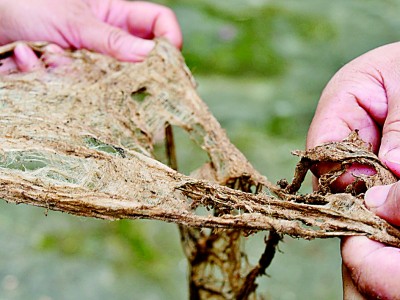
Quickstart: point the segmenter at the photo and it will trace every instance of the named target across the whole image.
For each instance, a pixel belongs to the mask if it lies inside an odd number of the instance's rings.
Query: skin
[[[385,165],[400,178],[400,43],[393,43],[373,50],[357,58],[338,71],[324,89],[307,137],[307,147],[310,148],[328,141],[339,141],[345,138],[351,131],[358,129],[362,139],[372,145],[374,151]],[[400,249],[386,246],[363,237],[350,237],[342,240],[341,248],[343,261],[344,299],[400,299]],[[396,226],[400,226],[400,182],[391,185],[373,187],[366,192],[365,199],[366,206],[379,216]],[[350,173],[355,170],[349,170],[348,174],[339,179],[336,184],[339,188],[345,186],[351,179]],[[354,166],[356,173],[368,173],[372,172],[367,167],[359,166]],[[322,166],[326,169],[330,166]]]
[[[182,45],[182,35],[175,15],[169,8],[156,4],[139,1],[131,2],[120,0],[0,0],[0,45],[18,41],[44,41],[52,43],[48,48],[49,55],[50,65],[55,66],[63,63],[60,53],[65,49],[87,49],[106,54],[122,61],[135,62],[142,61],[154,46],[153,37],[164,37],[180,49]],[[43,63],[29,47],[22,43],[16,47],[13,57],[1,60],[0,73],[6,73],[17,70],[22,71],[28,71],[43,67]]]

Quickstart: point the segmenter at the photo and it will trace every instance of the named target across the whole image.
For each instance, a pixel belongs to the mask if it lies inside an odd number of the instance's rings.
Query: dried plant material
[[[371,176],[356,176],[355,184],[358,180],[362,180],[367,188],[377,185],[385,185],[393,183],[397,181],[396,177],[381,163],[376,155],[372,153],[372,148],[359,138],[357,131],[353,131],[346,139],[341,142],[334,142],[325,144],[306,151],[293,151],[294,154],[302,158],[296,168],[296,172],[294,181],[286,187],[286,192],[291,193],[297,192],[306,174],[311,167],[321,162],[337,163],[337,168],[334,170],[325,174],[319,178],[319,191],[322,193],[330,192],[330,185],[340,176],[346,171],[346,167],[356,163],[372,167],[377,173]],[[354,183],[347,188],[350,193],[353,189]]]
[[[246,299],[254,296],[255,278],[263,273],[272,258],[277,243],[283,234],[307,239],[359,235],[364,235],[389,245],[400,246],[400,234],[398,230],[366,209],[361,198],[348,194],[329,194],[328,179],[321,183],[325,193],[296,194],[310,166],[321,161],[335,161],[343,166],[356,162],[373,166],[377,172],[375,176],[362,178],[368,185],[385,184],[396,180],[355,137],[341,143],[330,143],[305,152],[295,152],[302,157],[291,184],[281,182],[281,187],[274,185],[256,171],[245,158],[229,141],[225,133],[196,92],[196,85],[179,52],[166,42],[160,40],[151,54],[143,63],[135,64],[119,62],[111,58],[83,50],[69,53],[72,64],[52,70],[43,70],[26,74],[16,74],[0,77],[0,197],[10,202],[30,204],[77,215],[107,219],[144,218],[173,222],[181,225],[185,250],[191,264],[191,299]],[[181,127],[209,156],[209,162],[188,177],[172,169],[177,167],[170,125]],[[252,267],[244,263],[240,247],[240,238],[243,233],[271,229],[271,239],[258,266]],[[166,137],[171,169],[153,158],[153,146],[162,136]],[[0,49],[4,56],[12,50],[13,44]],[[198,228],[212,228],[211,233],[205,233]],[[213,268],[218,268],[221,277],[216,276]],[[197,212],[208,208],[209,215]]]
[[[298,226],[290,226],[290,230],[262,218],[279,216],[279,206],[288,206],[302,210],[301,198],[306,203],[323,203],[330,210],[333,202],[344,203],[346,208],[353,208],[358,199],[345,194],[323,196],[319,194],[293,195],[274,185],[252,168],[246,159],[228,140],[224,132],[195,92],[195,85],[179,53],[166,43],[160,42],[154,52],[143,64],[122,63],[101,55],[84,51],[70,53],[74,60],[72,65],[50,71],[4,76],[1,81],[1,167],[2,187],[1,196],[6,200],[31,204],[81,215],[112,219],[136,217],[155,218],[192,226],[234,228],[265,230],[279,228],[278,232],[311,238],[313,229],[306,233],[292,231]],[[290,203],[264,193],[257,195],[243,193],[182,175],[151,158],[155,136],[164,131],[165,123],[183,127],[189,134],[210,156],[210,162],[203,169],[213,169],[209,176],[220,184],[229,184],[234,181],[249,187],[260,184]],[[351,141],[340,143],[330,143],[303,153],[300,165],[329,160],[350,163],[355,161],[381,167],[377,158]],[[224,211],[242,211],[240,215],[213,217],[197,216],[192,210],[198,206],[218,208]],[[318,232],[317,237],[359,234],[362,230],[354,232],[344,226],[337,232]],[[257,225],[251,223],[231,221],[253,219],[259,221]],[[294,182],[301,182],[303,172],[297,172]],[[145,98],[139,101],[134,99],[140,92]],[[295,219],[287,212],[287,220]],[[324,207],[319,205],[314,208],[321,211]],[[305,214],[305,224],[310,222]],[[371,220],[376,219],[371,213]]]
[[[223,130],[196,93],[196,85],[179,52],[164,41],[159,41],[156,48],[144,63],[136,64],[122,63],[101,55],[84,51],[69,53],[72,64],[55,69],[26,74],[15,74],[1,78],[0,86],[1,122],[0,196],[8,201],[31,204],[80,215],[110,219],[129,218],[150,218],[191,225],[202,223],[202,219],[191,210],[191,200],[185,196],[180,187],[194,179],[182,175],[155,160],[152,156],[154,143],[165,135],[170,167],[177,168],[171,125],[182,127],[189,135],[210,156],[210,162],[192,175],[197,177],[215,181],[221,184],[240,183],[238,188],[249,188],[259,182],[269,183],[264,177],[257,173],[240,152],[230,143]],[[214,231],[209,235],[196,228],[182,228],[185,250],[192,266],[191,293],[205,298],[212,289],[223,298],[240,291],[249,266],[245,264],[241,249],[241,232],[233,230]],[[4,56],[9,55],[16,44],[11,44],[0,49]],[[43,43],[30,43],[37,52],[45,48]],[[200,254],[201,244],[207,244],[207,254]],[[218,267],[211,252],[220,254]],[[218,272],[209,272],[209,265],[219,268]],[[224,282],[224,289],[217,288],[218,282]],[[230,255],[226,256],[222,249],[229,249]],[[211,239],[219,241],[210,246]],[[202,256],[201,262],[195,258]]]

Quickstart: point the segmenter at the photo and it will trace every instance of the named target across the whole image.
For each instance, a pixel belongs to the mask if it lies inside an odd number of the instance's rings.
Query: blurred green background
[[[211,0],[158,1],[169,6],[176,12],[184,34],[184,55],[199,84],[199,92],[235,144],[248,158],[259,171],[275,181],[281,178],[291,178],[297,160],[289,154],[291,150],[304,148],[306,133],[322,89],[334,73],[344,64],[359,55],[378,46],[399,40],[400,23],[400,1],[344,0],[306,0],[298,1],[240,0],[219,1]],[[68,299],[187,299],[186,273],[187,267],[180,245],[178,231],[175,225],[151,221],[124,221],[112,222],[80,218],[49,211],[47,217],[45,210],[22,205],[17,206],[1,202],[0,233],[0,300],[33,299],[41,300]],[[302,241],[286,237],[268,272],[269,276],[259,280],[260,290],[267,299],[293,300],[298,299],[341,299],[339,240]],[[178,156],[180,166],[185,173],[202,163],[192,159],[193,145],[183,137],[178,140],[179,149]],[[249,260],[255,261],[263,249],[263,232],[248,239]],[[305,192],[310,189],[309,179]]]

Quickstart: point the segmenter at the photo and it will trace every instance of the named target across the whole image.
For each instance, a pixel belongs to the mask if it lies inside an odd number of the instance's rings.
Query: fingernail
[[[145,58],[153,49],[155,46],[155,42],[150,40],[142,40],[139,42],[134,44],[133,51],[136,55],[142,57],[140,58]]]
[[[393,184],[392,185],[376,186],[369,189],[366,193],[364,198],[366,206],[371,209],[375,209],[383,205],[385,202],[387,198],[389,192]]]
[[[391,150],[384,155],[384,161],[388,168],[397,174],[400,174],[400,149],[399,149],[396,148]]]

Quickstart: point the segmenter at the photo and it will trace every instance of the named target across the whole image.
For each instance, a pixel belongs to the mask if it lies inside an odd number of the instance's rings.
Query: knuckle
[[[164,6],[160,8],[160,14],[165,16],[167,17],[171,17],[176,18],[175,12],[171,9],[171,8],[167,7]]]
[[[126,38],[126,33],[121,30],[117,28],[112,28],[109,32],[107,36],[106,48],[108,53],[113,54],[117,54],[120,50],[124,42],[125,36]]]

